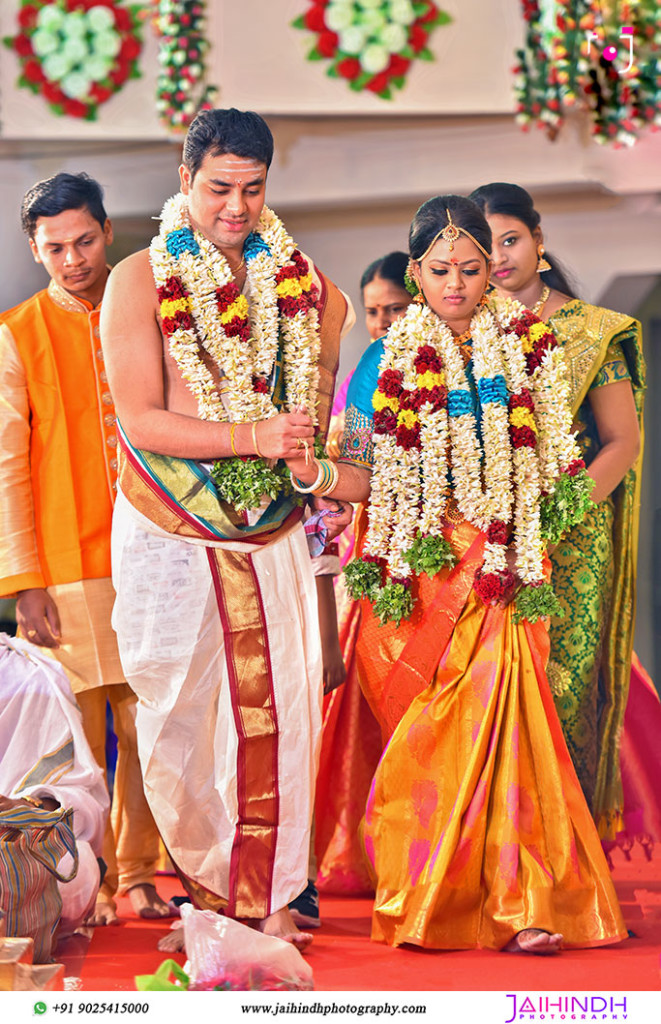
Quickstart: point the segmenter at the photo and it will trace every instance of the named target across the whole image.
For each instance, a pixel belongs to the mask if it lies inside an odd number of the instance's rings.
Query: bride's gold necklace
[[[541,312],[549,297],[550,293],[550,289],[548,285],[544,285],[541,295],[537,302],[530,308],[532,313],[537,316],[540,316]]]
[[[470,326],[465,331],[458,335],[453,335],[453,340],[457,347],[458,347],[463,359],[464,365],[467,365],[471,357],[471,347],[468,346],[471,341],[471,331]]]

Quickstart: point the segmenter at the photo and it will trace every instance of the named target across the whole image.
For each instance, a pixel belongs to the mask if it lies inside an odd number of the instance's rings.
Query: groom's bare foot
[[[158,919],[170,916],[170,910],[167,904],[162,900],[153,884],[144,883],[133,886],[128,890],[128,894],[132,908],[136,915],[144,919]]]
[[[299,931],[292,919],[289,911],[286,907],[261,920],[245,920],[246,924],[253,927],[267,935],[274,936],[292,944],[301,952],[312,942],[313,936],[308,933]],[[178,925],[158,941],[158,949],[164,953],[185,952],[183,926]]]
[[[564,937],[558,933],[550,933],[541,929],[530,928],[520,931],[504,948],[504,952],[525,953],[540,955],[550,955],[558,953],[561,949]]]
[[[274,936],[292,944],[301,952],[309,946],[313,939],[311,933],[299,931],[293,920],[288,907],[280,909],[257,923],[257,928],[266,935]]]
[[[185,952],[184,935],[184,929],[182,925],[177,925],[166,935],[159,940],[156,947],[163,952],[174,953]]]

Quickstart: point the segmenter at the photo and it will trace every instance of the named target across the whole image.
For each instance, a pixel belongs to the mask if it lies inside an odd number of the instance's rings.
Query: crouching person
[[[94,759],[83,731],[82,718],[63,668],[54,660],[27,641],[0,634],[0,819],[23,807],[50,811],[72,809],[72,824],[78,858],[78,870],[70,881],[57,883],[62,901],[59,936],[70,934],[83,922],[94,907],[101,880],[99,863],[109,802],[102,771]],[[6,910],[21,894],[1,890],[10,885],[4,872],[0,882],[0,905]],[[55,867],[61,877],[70,876],[74,866],[72,854],[67,851]],[[29,908],[21,908],[23,918]]]

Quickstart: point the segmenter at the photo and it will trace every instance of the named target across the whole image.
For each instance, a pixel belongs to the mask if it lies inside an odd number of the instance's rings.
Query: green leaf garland
[[[515,610],[513,614],[513,621],[516,625],[525,620],[533,623],[542,618],[548,618],[552,616],[564,617],[564,612],[558,600],[550,583],[545,583],[538,586],[524,586],[517,594],[514,600]]]
[[[383,625],[392,620],[398,626],[403,618],[408,620],[413,609],[413,599],[410,587],[400,582],[388,581],[378,592],[374,605],[374,610]]]
[[[583,520],[587,512],[594,504],[590,496],[595,483],[584,468],[573,475],[564,472],[558,479],[552,493],[544,497],[541,502],[540,515],[542,536],[552,544],[557,544],[572,527]]]
[[[456,558],[450,544],[443,537],[429,535],[425,536],[419,531],[412,546],[403,556],[417,575],[424,572],[427,576],[432,577],[444,568],[456,565]]]
[[[374,600],[382,581],[382,569],[379,563],[360,558],[356,558],[348,563],[344,570],[344,575],[347,589],[353,600],[359,600],[364,597]]]
[[[230,457],[218,460],[214,463],[211,474],[222,499],[232,506],[239,512],[259,507],[264,494],[274,500],[282,493],[289,494],[293,491],[289,477],[289,472],[284,462],[279,460],[273,468],[263,459],[255,457]]]

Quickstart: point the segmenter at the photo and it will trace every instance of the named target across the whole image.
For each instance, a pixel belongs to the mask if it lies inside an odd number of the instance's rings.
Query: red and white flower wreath
[[[5,37],[4,43],[17,54],[21,65],[21,73],[17,84],[43,96],[55,114],[91,120],[97,117],[98,108],[122,88],[127,80],[139,76],[137,60],[142,48],[140,29],[140,6],[123,6],[113,0],[23,0],[17,18],[19,31],[15,36]]]
[[[353,91],[369,90],[383,99],[392,99],[393,91],[404,86],[407,73],[415,60],[433,61],[433,55],[428,46],[429,38],[435,27],[448,23],[453,19],[432,0],[311,0],[308,10],[293,22],[294,27],[316,33],[317,37],[307,56],[310,61],[329,60],[328,77],[344,79]]]

